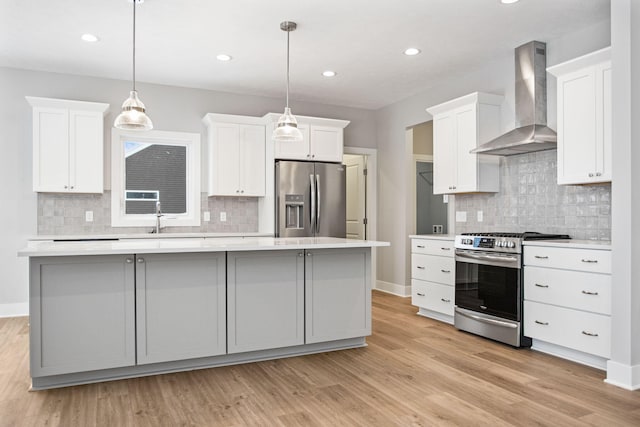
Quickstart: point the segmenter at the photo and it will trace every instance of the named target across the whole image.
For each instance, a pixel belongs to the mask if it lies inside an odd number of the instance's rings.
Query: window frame
[[[162,226],[200,226],[201,174],[201,138],[199,133],[176,132],[153,130],[144,132],[130,131],[112,128],[111,140],[111,227],[127,227],[156,226],[156,214],[125,214],[125,175],[126,169],[124,153],[124,141],[129,140],[145,143],[184,146],[186,150],[186,204],[187,212],[183,214],[169,214],[163,215],[161,220]]]

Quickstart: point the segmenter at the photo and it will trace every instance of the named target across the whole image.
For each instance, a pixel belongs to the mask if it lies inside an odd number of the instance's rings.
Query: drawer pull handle
[[[423,266],[417,266],[418,269],[424,270],[426,268]]]
[[[593,337],[597,337],[600,336],[596,333],[593,333],[585,331],[582,331],[582,334],[588,336]]]
[[[541,325],[546,326],[550,324],[548,322],[544,322],[536,320],[535,319],[535,323]]]
[[[441,272],[445,273],[449,273],[452,271],[448,270],[441,269]]]
[[[535,255],[535,258],[538,259],[547,259],[550,257],[546,256],[543,256]]]
[[[596,260],[584,259],[580,260],[585,263],[595,263],[599,262]]]
[[[541,288],[549,288],[549,285],[544,285],[536,283],[535,282],[535,286]]]
[[[441,250],[449,251],[451,248],[447,247],[441,247]]]
[[[418,292],[417,295],[418,296],[424,297],[426,295],[423,293]]]
[[[446,303],[450,303],[452,301],[449,299],[441,298],[441,301]]]
[[[424,249],[426,247],[423,245],[417,245],[417,249],[418,248]]]
[[[582,290],[582,294],[589,295],[596,295],[600,294],[598,292],[588,291]]]

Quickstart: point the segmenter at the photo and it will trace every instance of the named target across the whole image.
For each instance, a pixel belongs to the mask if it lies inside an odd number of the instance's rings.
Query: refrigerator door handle
[[[320,229],[320,224],[321,202],[321,196],[320,179],[320,175],[316,174],[316,181],[317,203],[316,224],[316,232],[315,230],[316,235],[320,232],[319,227]]]
[[[310,194],[311,201],[310,214],[310,223],[311,233],[315,235],[316,225],[316,190],[314,178],[314,175],[310,174],[309,176],[310,180],[310,185],[311,189]]]

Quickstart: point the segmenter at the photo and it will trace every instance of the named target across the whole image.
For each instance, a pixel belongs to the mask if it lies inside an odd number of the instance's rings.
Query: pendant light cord
[[[135,67],[136,61],[135,62],[136,54],[136,4],[137,0],[132,0],[133,6],[133,56],[132,60],[133,64],[133,76],[132,80],[133,84],[133,91],[136,91],[136,79],[135,81],[136,71]]]
[[[289,108],[289,56],[290,58],[289,49],[289,41],[290,29],[287,29],[287,72],[286,93],[286,107]]]

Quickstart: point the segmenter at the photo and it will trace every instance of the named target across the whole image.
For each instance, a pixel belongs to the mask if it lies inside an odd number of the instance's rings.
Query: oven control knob
[[[508,247],[511,248],[515,248],[515,242],[511,241],[509,242],[508,243]]]

